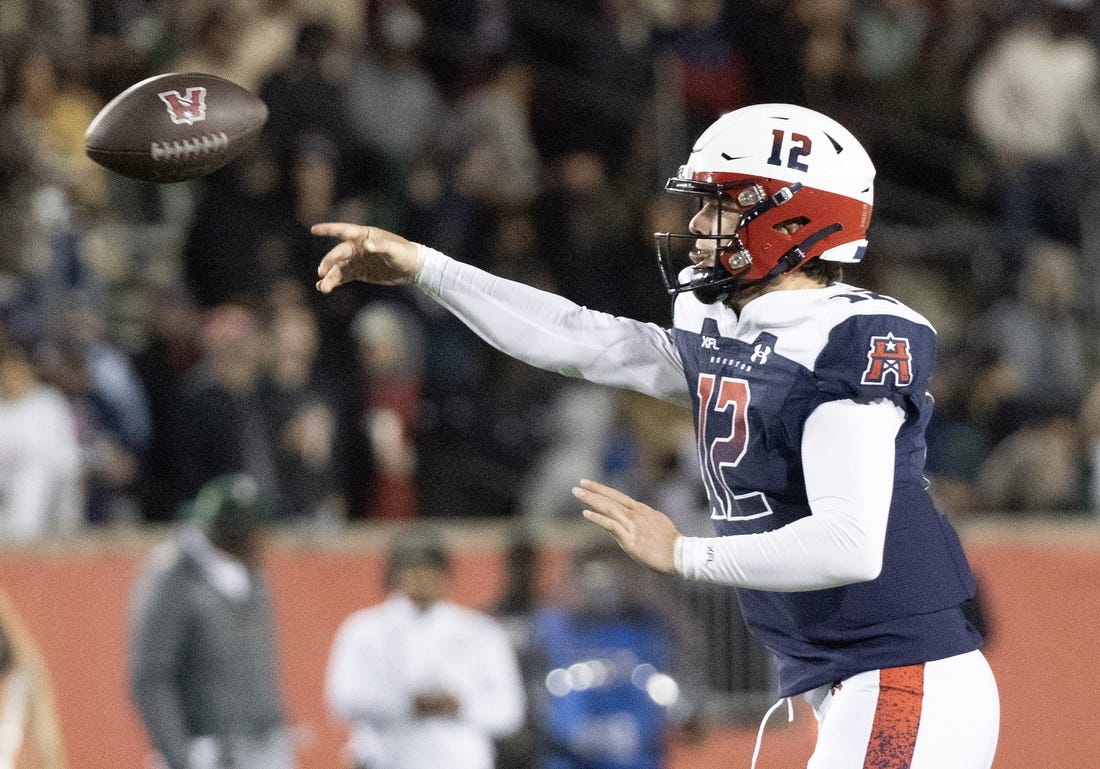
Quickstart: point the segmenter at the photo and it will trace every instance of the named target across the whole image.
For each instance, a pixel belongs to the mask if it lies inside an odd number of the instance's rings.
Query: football
[[[245,151],[257,137],[268,116],[267,107],[258,97],[234,82],[210,74],[194,73],[167,73],[148,78],[129,87],[104,106],[89,125],[85,133],[85,152],[93,160],[103,166],[126,176],[152,182],[180,182],[211,173],[232,161]]]

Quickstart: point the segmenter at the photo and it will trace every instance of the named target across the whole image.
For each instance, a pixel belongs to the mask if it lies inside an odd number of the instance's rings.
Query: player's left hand
[[[664,514],[642,503],[615,489],[591,480],[584,479],[572,490],[574,495],[588,507],[582,512],[585,518],[608,531],[614,536],[623,550],[640,563],[659,572],[675,573],[674,554],[675,543],[679,533],[672,521]]]

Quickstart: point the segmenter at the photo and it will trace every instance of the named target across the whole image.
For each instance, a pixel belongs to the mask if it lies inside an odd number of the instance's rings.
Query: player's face
[[[690,255],[695,265],[710,266],[714,264],[716,244],[728,245],[730,241],[715,241],[712,237],[727,234],[731,235],[736,231],[741,215],[745,209],[730,195],[725,195],[720,199],[707,199],[689,222],[689,231],[694,234],[711,238],[698,240]],[[798,220],[789,220],[776,225],[775,229],[789,235],[798,230],[801,224]]]
[[[727,241],[717,241],[710,238],[724,234],[732,234],[736,229],[740,216],[741,210],[736,201],[726,195],[721,199],[706,199],[702,206],[689,222],[689,232],[701,236],[711,236],[695,241],[695,247],[688,253],[692,261],[696,266],[710,267],[715,263],[716,249],[717,244],[728,245]]]

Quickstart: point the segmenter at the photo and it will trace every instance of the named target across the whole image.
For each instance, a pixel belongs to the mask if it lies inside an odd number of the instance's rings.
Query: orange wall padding
[[[996,769],[1033,769],[1037,766],[1090,769],[1100,764],[1100,732],[1093,720],[1100,684],[1100,526],[1045,526],[1008,523],[965,527],[964,542],[982,586],[993,630],[987,651],[1002,693],[1002,727]],[[128,601],[133,579],[155,536],[89,538],[70,545],[0,550],[0,585],[12,597],[48,663],[70,764],[75,769],[112,769],[148,766],[149,747],[127,696],[124,674]],[[299,769],[339,769],[344,730],[327,716],[322,700],[323,675],[330,642],[338,625],[348,613],[381,599],[382,560],[376,537],[360,534],[314,544],[285,539],[273,543],[267,562],[275,596],[283,678],[290,716],[298,735]],[[468,537],[456,560],[456,601],[482,607],[499,593],[502,558],[494,536]],[[726,769],[749,764],[756,727],[717,729],[699,743],[676,743],[671,752],[670,769]],[[804,765],[813,745],[813,714],[800,702],[792,725],[778,712],[766,731],[758,769],[790,769]],[[547,584],[553,584],[564,565],[563,550],[550,548],[543,552]]]

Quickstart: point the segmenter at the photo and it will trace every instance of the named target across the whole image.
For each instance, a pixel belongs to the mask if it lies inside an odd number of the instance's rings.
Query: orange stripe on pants
[[[863,765],[864,769],[909,769],[913,756],[921,714],[923,694],[924,663],[880,670],[879,693],[865,760]]]

